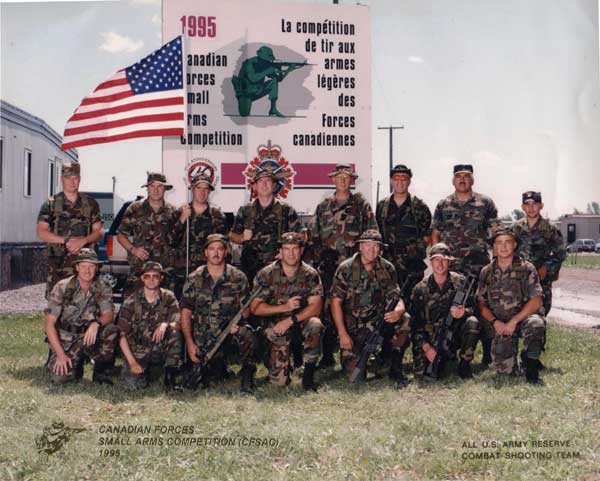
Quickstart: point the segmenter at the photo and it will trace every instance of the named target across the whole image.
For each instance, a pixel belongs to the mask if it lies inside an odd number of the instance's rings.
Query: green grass
[[[544,387],[531,387],[518,378],[496,378],[491,371],[478,372],[474,381],[462,382],[454,376],[438,385],[423,387],[412,384],[400,393],[384,378],[356,388],[331,372],[318,375],[324,386],[320,393],[303,394],[296,376],[287,390],[261,384],[255,397],[239,397],[237,379],[199,393],[167,397],[157,383],[143,393],[128,393],[119,387],[97,387],[89,382],[89,365],[82,383],[65,387],[50,387],[42,364],[47,353],[42,334],[42,316],[0,316],[0,480],[68,480],[75,479],[98,480],[406,480],[594,480],[600,478],[600,406],[599,401],[600,337],[589,332],[552,327],[549,334]],[[194,437],[239,437],[276,438],[276,445],[263,447],[231,446],[176,447],[164,446],[121,446],[119,457],[100,457],[100,451],[101,425],[194,426]],[[557,448],[533,449],[554,454],[552,459],[498,460],[462,459],[463,454],[497,451],[480,447],[483,441],[507,442],[515,440],[568,440],[572,446],[563,450],[580,452],[580,459],[556,459]],[[34,438],[54,421],[63,421],[67,426],[85,428],[58,453],[48,456],[37,453]],[[503,457],[507,452],[524,453],[532,449],[498,449]],[[163,441],[191,437],[186,435],[163,436]],[[477,443],[476,450],[463,447],[465,442]],[[135,435],[121,436],[135,442]]]
[[[586,255],[578,254],[569,254],[563,265],[566,267],[594,268],[600,268],[600,255],[598,254]]]

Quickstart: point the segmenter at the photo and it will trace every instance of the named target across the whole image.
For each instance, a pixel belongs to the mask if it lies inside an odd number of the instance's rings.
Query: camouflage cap
[[[73,262],[75,264],[82,262],[88,262],[96,264],[101,264],[104,262],[99,261],[98,257],[94,249],[88,248],[82,248],[79,253],[77,257]]]
[[[492,238],[492,240],[494,240],[498,237],[503,235],[507,235],[513,237],[514,240],[517,241],[517,237],[514,231],[511,227],[499,227],[495,232]]]
[[[302,234],[295,232],[287,232],[282,234],[278,244],[281,246],[285,244],[293,244],[303,246],[305,242]]]
[[[63,163],[61,169],[61,175],[64,176],[80,176],[80,164],[75,162],[66,162],[68,163]]]
[[[524,204],[528,202],[541,203],[542,199],[541,192],[529,191],[522,193],[522,203]]]
[[[211,234],[209,235],[208,235],[204,244],[203,249],[206,249],[211,243],[216,242],[220,242],[226,247],[224,248],[228,248],[228,243],[227,239],[224,235],[220,234]]]
[[[212,191],[216,190],[208,175],[201,173],[194,176],[191,181],[190,188],[191,189],[195,188],[198,184],[202,183],[206,183],[211,191]]]
[[[143,188],[154,182],[161,184],[165,186],[166,190],[170,190],[173,186],[172,185],[167,183],[166,177],[163,173],[157,172],[148,172],[147,175],[147,180],[145,184],[140,187],[144,187]]]
[[[158,262],[154,261],[146,261],[143,266],[142,273],[144,274],[151,271],[154,271],[162,274],[163,273],[163,269],[162,265]]]
[[[341,174],[346,174],[350,176],[354,179],[358,178],[358,174],[356,174],[353,170],[352,166],[349,164],[336,164],[334,170],[328,173],[329,178],[330,177],[334,177]]]
[[[385,247],[387,247],[387,245],[383,243],[381,233],[376,229],[369,229],[364,232],[356,242],[358,243],[371,241],[376,242],[380,244]]]
[[[473,171],[473,166],[470,164],[458,164],[453,166],[453,174],[455,175],[461,173],[468,173],[473,174],[474,170]]]
[[[406,166],[402,164],[399,164],[395,166],[390,170],[390,179],[393,175],[398,174],[405,174],[412,178],[412,171]]]
[[[449,260],[454,260],[455,258],[451,255],[449,247],[444,243],[441,242],[434,245],[431,249],[429,254],[429,258],[432,259],[437,258],[441,258]]]

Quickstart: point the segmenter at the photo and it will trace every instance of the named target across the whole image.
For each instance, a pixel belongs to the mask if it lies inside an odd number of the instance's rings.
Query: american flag
[[[183,136],[185,127],[182,51],[182,40],[180,35],[140,61],[118,72],[96,88],[92,94],[84,98],[67,122],[64,133],[62,151],[81,146],[111,142],[139,137],[164,136]]]

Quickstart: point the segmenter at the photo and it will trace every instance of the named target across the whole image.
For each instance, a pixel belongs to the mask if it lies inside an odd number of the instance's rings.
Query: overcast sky
[[[382,193],[387,193],[388,131],[375,130],[377,126],[404,125],[394,136],[394,161],[408,164],[414,172],[412,191],[426,200],[430,207],[451,192],[451,166],[456,162],[474,163],[477,190],[493,197],[502,215],[519,206],[521,192],[530,188],[543,191],[547,214],[554,217],[600,198],[600,94],[598,76],[598,0],[459,0],[437,1],[415,0],[376,0],[369,2],[372,21],[373,151],[374,183],[380,179]],[[33,3],[1,4],[1,98],[41,118],[61,134],[66,121],[83,97],[111,74],[145,56],[160,45],[160,1],[151,0],[124,0],[117,2]],[[160,169],[161,139],[142,139],[78,149],[84,169],[82,188],[89,190],[112,190],[111,175],[117,175],[117,193],[125,199],[140,193],[146,170]]]

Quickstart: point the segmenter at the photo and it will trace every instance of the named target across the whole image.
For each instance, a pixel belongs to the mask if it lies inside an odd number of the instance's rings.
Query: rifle
[[[350,382],[355,383],[364,375],[370,355],[375,353],[378,345],[382,343],[384,330],[387,323],[384,318],[385,313],[392,311],[398,302],[398,296],[393,296],[386,305],[383,314],[379,319],[373,331],[368,335],[356,366],[350,376]]]
[[[275,62],[271,62],[272,66],[276,68],[286,67],[290,68],[294,68],[294,69],[309,65],[317,65],[315,64],[305,62],[307,61],[302,62],[280,61],[273,61]]]
[[[197,356],[200,360],[200,363],[193,363],[187,378],[184,384],[186,388],[195,390],[203,381],[207,376],[207,368],[209,363],[218,351],[233,327],[237,326],[242,319],[243,313],[251,303],[261,292],[267,286],[259,285],[251,294],[241,307],[234,317],[225,325],[217,335],[211,335],[201,348]]]
[[[453,333],[450,328],[454,319],[450,310],[443,323],[438,330],[434,344],[435,344],[436,356],[433,362],[428,365],[424,375],[432,379],[438,379],[439,373],[440,365],[444,357],[448,357],[451,353],[451,348],[453,340]],[[458,306],[465,305],[468,299],[477,279],[474,275],[469,274],[461,287],[456,293],[452,302],[452,306]]]

